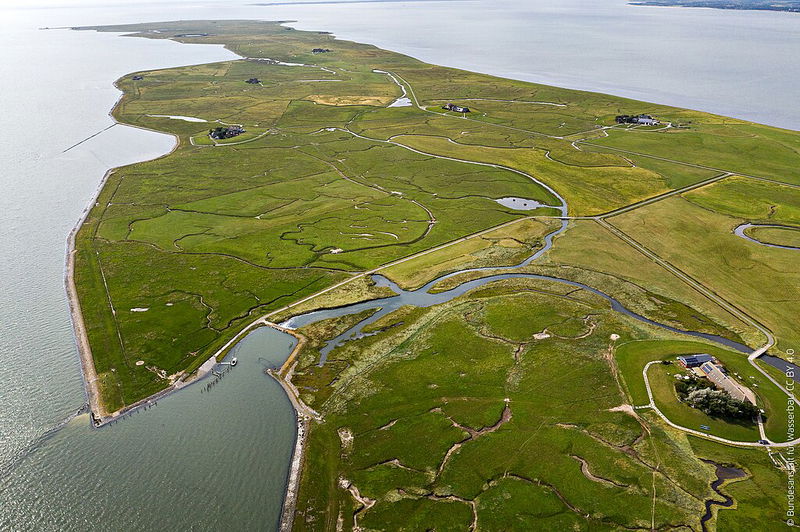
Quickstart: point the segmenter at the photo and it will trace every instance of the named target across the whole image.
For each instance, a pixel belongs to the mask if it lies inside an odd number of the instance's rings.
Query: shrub
[[[711,416],[724,418],[744,420],[751,420],[756,417],[759,412],[758,408],[750,402],[737,400],[725,391],[708,388],[697,388],[690,392],[687,397],[686,402],[693,407],[698,409]]]
[[[676,380],[675,387],[677,394],[682,401],[686,400],[691,392],[701,389],[711,389],[715,387],[707,379],[700,379],[691,375],[689,379]]]

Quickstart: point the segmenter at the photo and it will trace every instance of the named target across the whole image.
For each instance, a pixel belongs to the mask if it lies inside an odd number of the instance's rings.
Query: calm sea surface
[[[494,0],[253,6],[243,2],[91,2],[78,0],[17,9],[0,3],[0,109],[4,124],[0,153],[0,387],[0,529],[28,530],[227,529],[274,528],[294,436],[293,412],[281,389],[262,372],[264,365],[278,363],[286,353],[290,340],[274,330],[260,330],[238,346],[239,365],[207,394],[198,385],[158,402],[158,406],[103,430],[90,430],[86,416],[71,417],[85,400],[63,286],[65,240],[108,168],[158,156],[172,148],[172,137],[116,125],[72,149],[64,150],[113,124],[107,114],[119,95],[111,82],[130,71],[230,59],[233,55],[217,46],[195,46],[93,33],[37,28],[181,19],[255,18],[293,20],[296,28],[332,31],[339,36],[397,50],[431,62],[501,75],[706,110],[800,130],[800,107],[796,103],[800,66],[800,15],[789,13],[637,8],[618,0]]]

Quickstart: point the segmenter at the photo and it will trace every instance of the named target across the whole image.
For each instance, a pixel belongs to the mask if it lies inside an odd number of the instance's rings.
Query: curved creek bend
[[[734,229],[734,234],[739,237],[744,239],[750,242],[764,246],[781,249],[799,251],[800,247],[788,245],[784,245],[766,242],[757,239],[747,234],[746,231],[751,228],[756,229],[760,228],[773,229],[790,230],[797,231],[798,228],[786,225],[774,224],[763,224],[745,223],[738,226]]]
[[[704,532],[708,530],[707,523],[713,516],[713,506],[718,506],[722,508],[728,508],[732,506],[734,502],[731,497],[721,492],[719,488],[725,481],[738,479],[746,477],[747,473],[741,469],[716,463],[710,460],[702,459],[703,462],[715,466],[716,480],[712,481],[710,488],[717,494],[723,498],[723,500],[707,499],[705,502],[705,513],[701,518],[701,525]]]
[[[490,267],[464,269],[441,276],[427,283],[417,290],[405,291],[386,277],[376,274],[371,276],[378,286],[391,288],[397,295],[334,308],[314,311],[293,317],[280,324],[284,328],[297,329],[322,320],[341,317],[374,309],[374,313],[327,343],[321,351],[320,365],[324,364],[328,354],[335,348],[349,340],[363,336],[361,331],[368,325],[375,322],[384,316],[406,305],[421,307],[428,307],[447,302],[474,289],[496,281],[523,278],[555,282],[586,290],[607,300],[613,310],[637,320],[668,331],[714,342],[730,349],[749,354],[753,349],[745,345],[721,336],[696,331],[682,330],[647,318],[628,309],[612,296],[582,283],[550,276],[528,273],[508,271],[519,269],[532,263],[552,247],[554,237],[566,230],[567,224],[566,220],[562,220],[560,227],[545,237],[544,246],[518,265],[504,268]],[[472,272],[505,270],[504,272],[468,281],[446,291],[431,293],[435,285],[454,276]],[[796,366],[780,358],[766,354],[759,357],[762,361],[782,371]]]

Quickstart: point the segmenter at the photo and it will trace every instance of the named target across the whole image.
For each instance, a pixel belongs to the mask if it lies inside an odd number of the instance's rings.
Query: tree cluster
[[[213,129],[209,130],[209,136],[214,139],[225,139],[237,136],[245,131],[242,127],[238,126],[229,126],[227,127],[217,127]]]
[[[675,387],[677,394],[681,400],[685,402],[691,392],[700,389],[713,389],[714,385],[706,379],[701,379],[692,375],[687,379],[676,380]]]
[[[731,396],[727,391],[715,389],[712,383],[704,379],[693,378],[688,380],[681,380],[676,383],[676,391],[681,399],[689,405],[713,417],[735,420],[753,420],[760,412],[759,408],[748,401],[741,401]]]

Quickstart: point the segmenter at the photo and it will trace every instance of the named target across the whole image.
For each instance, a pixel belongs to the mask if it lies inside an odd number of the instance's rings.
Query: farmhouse
[[[651,126],[658,125],[659,121],[651,116],[645,114],[641,114],[637,116],[625,115],[620,115],[616,116],[615,121],[620,124],[625,123],[644,125]]]
[[[646,115],[642,115],[642,116],[636,118],[636,123],[643,125],[647,125],[651,126],[658,125],[659,123],[660,122],[652,117]]]
[[[247,80],[246,79],[246,83],[253,84],[258,84],[262,82],[257,78],[254,77]]]
[[[237,136],[245,132],[245,129],[240,126],[229,126],[225,127],[219,127],[209,130],[209,136],[213,139],[225,139]]]
[[[680,356],[676,357],[683,367],[689,369],[693,368],[698,367],[705,363],[709,363],[713,361],[713,357],[711,355],[703,353],[704,354],[697,354]]]
[[[734,398],[740,401],[748,401],[755,405],[755,397],[751,390],[741,386],[725,374],[723,367],[710,362],[706,362],[701,365],[700,369],[705,376],[718,388],[724,390]]]
[[[462,113],[469,113],[470,111],[469,107],[461,106],[456,105],[451,103],[447,103],[441,107],[443,108],[441,109]]]

